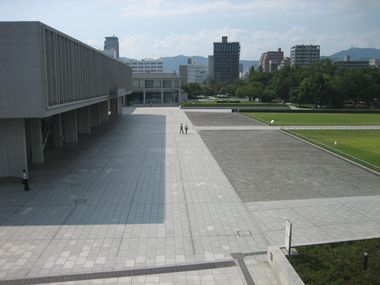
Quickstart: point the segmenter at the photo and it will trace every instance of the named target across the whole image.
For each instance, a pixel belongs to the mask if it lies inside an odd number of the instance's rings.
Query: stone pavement
[[[230,254],[236,252],[248,252],[265,250],[268,244],[246,208],[239,198],[219,166],[184,113],[177,108],[138,108],[131,113],[126,109],[120,120],[95,131],[91,136],[81,136],[79,144],[65,147],[65,149],[48,152],[49,162],[30,171],[32,192],[23,192],[19,181],[1,181],[0,188],[0,280],[83,273],[110,272],[117,270],[210,262],[233,259]],[[226,271],[222,274],[232,275],[228,279],[235,280],[230,284],[241,284],[243,280],[237,266]],[[189,135],[179,135],[179,122],[190,124]],[[187,280],[187,284],[200,284]]]

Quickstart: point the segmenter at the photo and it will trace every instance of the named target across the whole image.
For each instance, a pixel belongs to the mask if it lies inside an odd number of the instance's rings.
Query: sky
[[[119,38],[120,56],[138,59],[180,55],[193,56],[206,56],[213,53],[213,42],[220,41],[222,36],[228,36],[229,41],[239,41],[241,46],[241,59],[250,60],[257,60],[263,52],[280,48],[284,51],[285,57],[289,55],[291,46],[298,44],[317,44],[321,46],[321,55],[330,55],[338,51],[354,47],[367,47],[380,48],[380,0],[209,0],[65,0],[0,0],[0,21],[40,21],[79,40],[99,49],[103,48],[105,36],[115,35]]]

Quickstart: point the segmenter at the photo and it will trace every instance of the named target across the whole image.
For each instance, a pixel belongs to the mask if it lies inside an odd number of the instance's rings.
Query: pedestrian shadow
[[[40,165],[32,165],[30,172],[31,191],[24,192],[20,181],[8,180],[0,180],[0,226],[62,225],[140,224],[150,224],[163,223],[165,219],[165,193],[166,117],[159,115],[150,115],[128,114],[124,113],[117,121],[108,123],[99,128],[93,129],[91,135],[81,135],[77,144],[65,145],[63,149],[49,149],[45,151],[45,163]]]

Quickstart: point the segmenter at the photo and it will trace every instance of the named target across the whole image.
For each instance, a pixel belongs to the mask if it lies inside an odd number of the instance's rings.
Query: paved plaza
[[[197,131],[192,122],[206,126],[209,118],[211,126],[228,126],[227,120],[236,126],[266,126],[237,114],[217,112],[185,112],[177,108],[138,108],[124,110],[119,120],[97,129],[91,135],[81,136],[79,144],[65,146],[63,150],[48,150],[46,163],[30,170],[32,192],[23,192],[20,181],[0,179],[0,284],[38,283],[39,278],[55,276],[49,283],[58,284],[250,284],[262,285],[278,284],[265,261],[264,253],[269,245],[282,245],[285,219],[293,221],[295,244],[303,244],[375,237],[380,237],[380,188],[380,177],[284,134],[280,130]],[[245,253],[246,270],[232,260],[241,253]],[[179,125],[182,121],[191,127],[188,135],[179,135]],[[83,274],[68,281],[63,277]],[[80,280],[87,273],[87,280]]]

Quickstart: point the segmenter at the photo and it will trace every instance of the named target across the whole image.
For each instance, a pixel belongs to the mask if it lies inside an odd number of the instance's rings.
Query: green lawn
[[[219,100],[220,102],[219,103],[215,101],[192,102],[187,102],[181,103],[181,106],[188,107],[232,107],[264,107],[275,108],[288,109],[290,108],[286,105],[278,103],[265,103],[250,101],[241,101],[238,103],[231,103],[225,99],[225,103],[224,100]]]
[[[246,113],[246,115],[252,117],[269,124],[271,120],[275,120],[274,121],[273,125],[282,126],[349,126],[372,125],[380,125],[380,114],[346,114],[318,113]]]
[[[380,239],[373,239],[369,240],[364,240],[321,245],[297,247],[298,255],[287,257],[306,285],[319,285],[323,284],[336,285],[350,284],[355,285],[361,285],[380,284]],[[366,271],[363,270],[364,250],[368,250],[368,267]]]
[[[339,154],[373,169],[380,172],[380,130],[296,130],[290,131],[290,132],[322,147]]]

